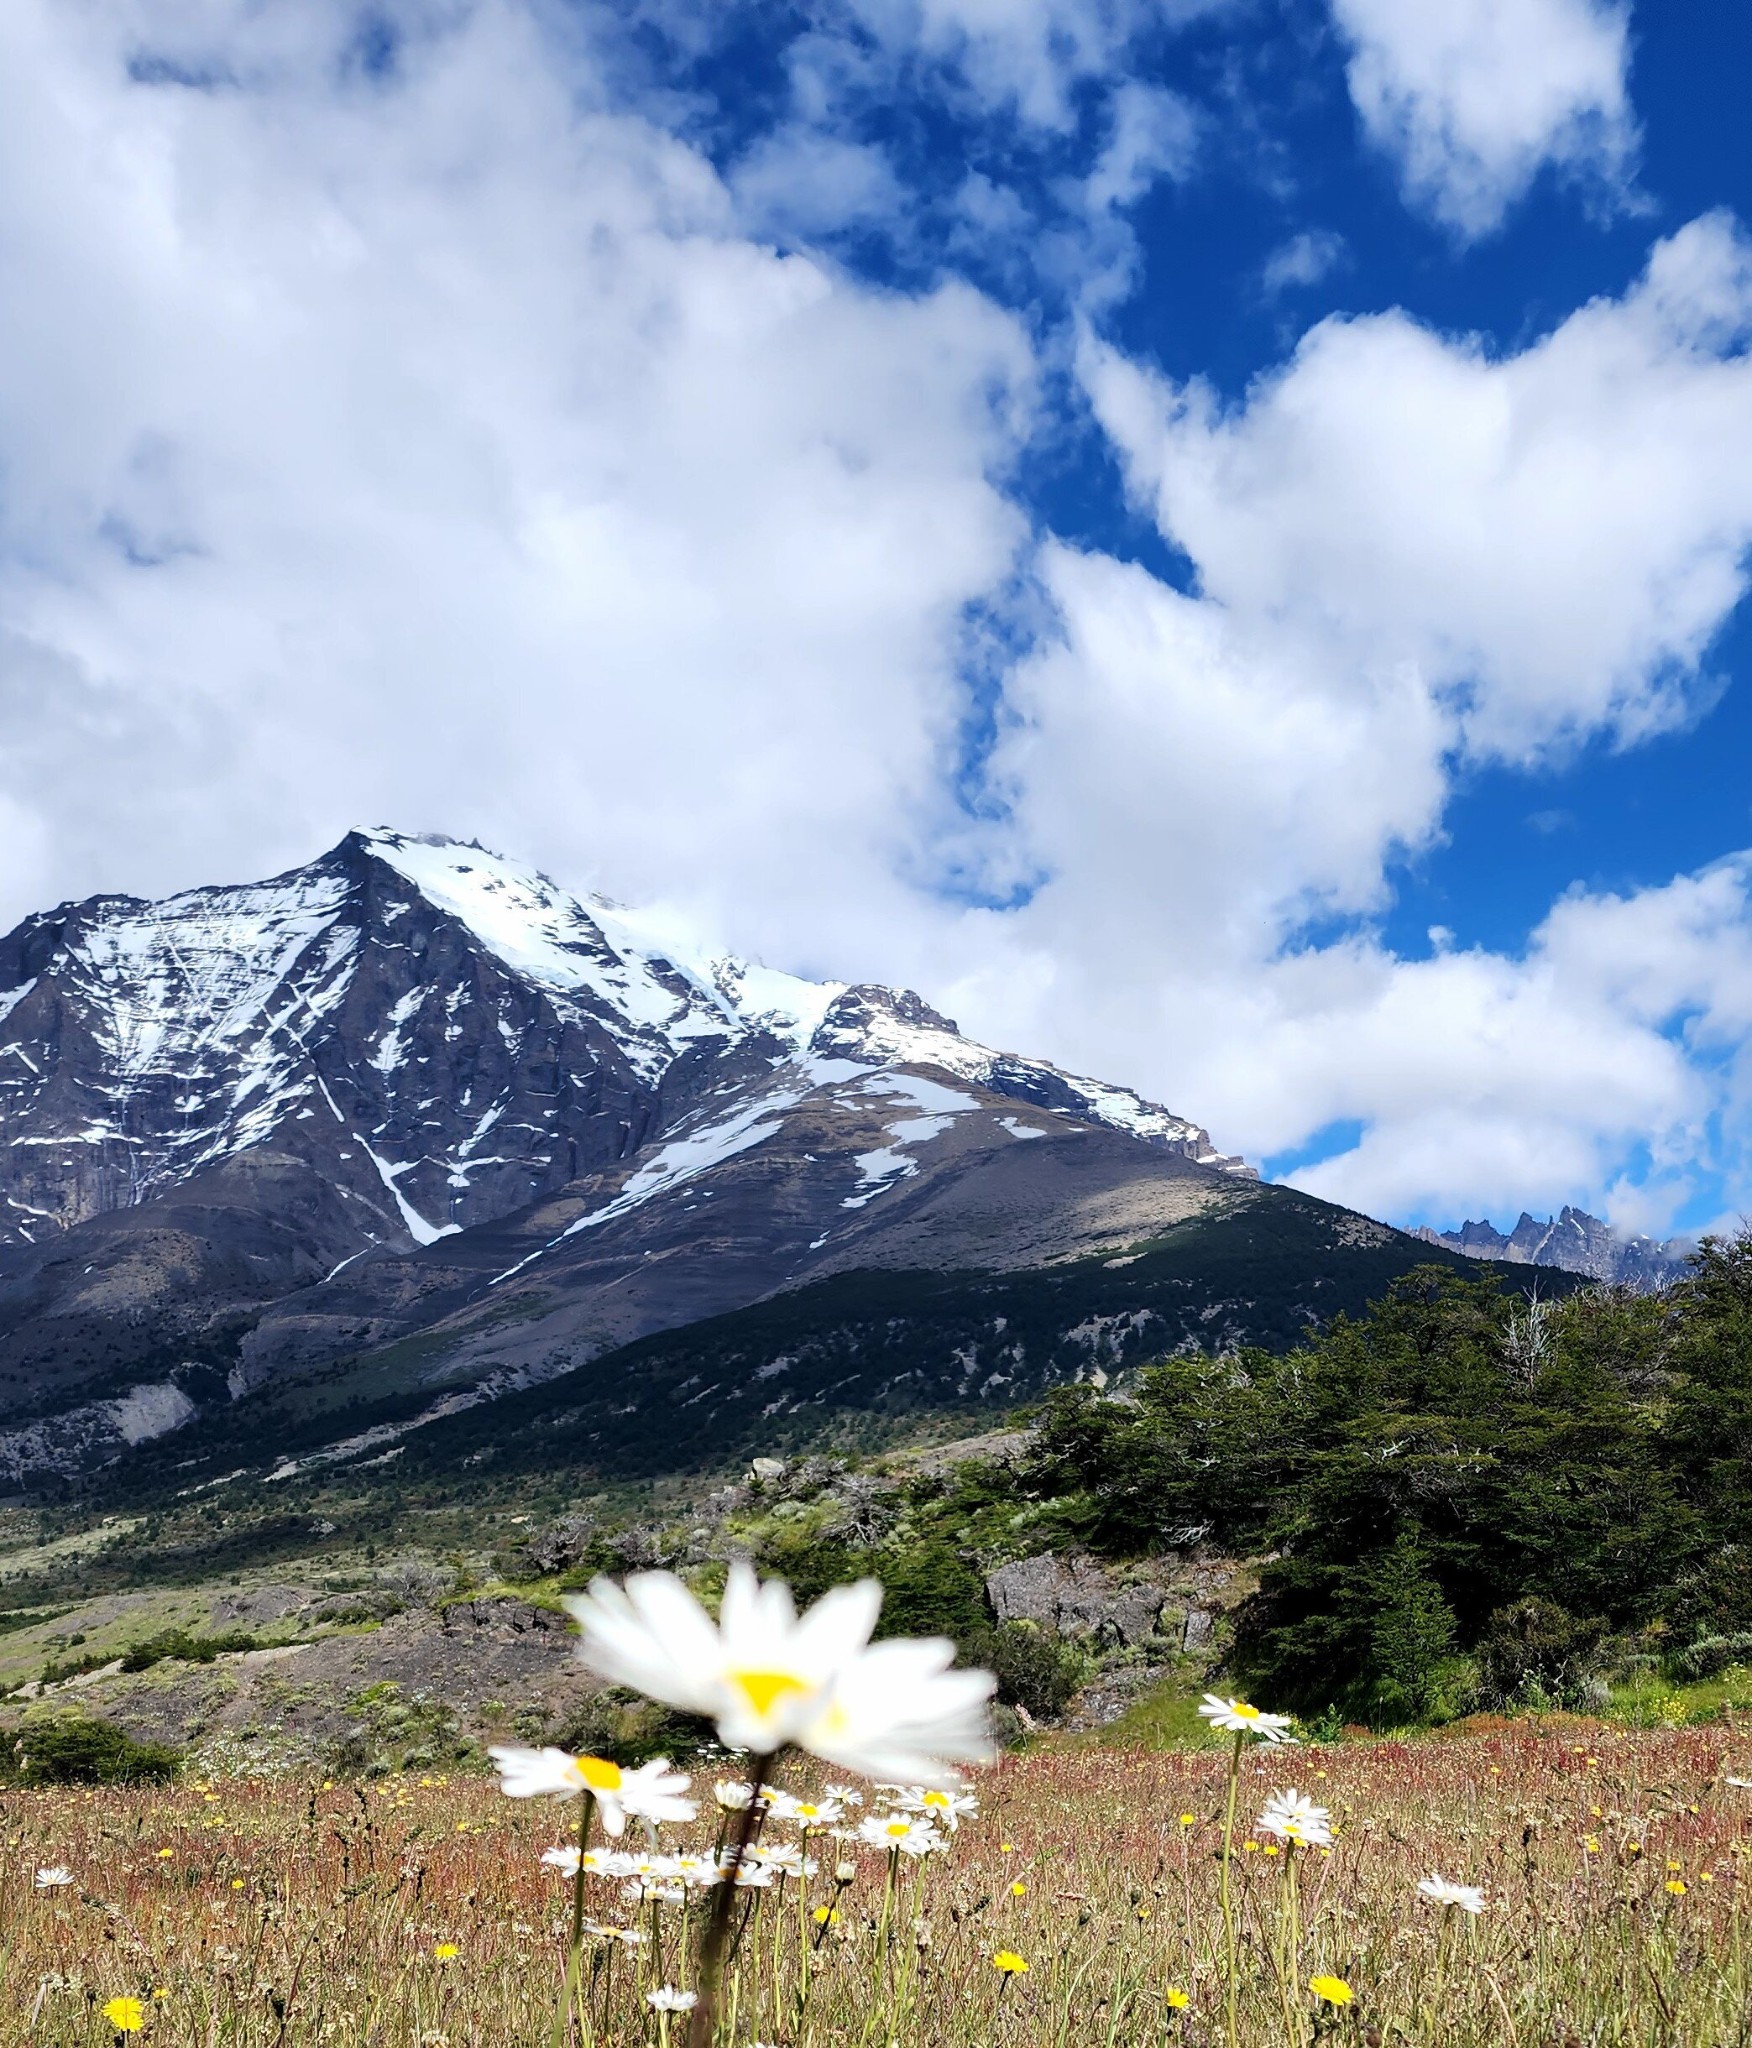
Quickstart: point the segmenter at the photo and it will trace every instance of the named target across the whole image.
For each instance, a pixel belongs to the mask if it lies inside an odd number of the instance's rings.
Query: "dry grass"
[[[1330,1806],[1341,1829],[1330,1854],[1303,1854],[1301,1950],[1287,1997],[1279,1954],[1284,1857],[1239,1848],[1242,2040],[1467,2043],[1728,2045],[1752,2038],[1746,1895],[1752,1874],[1752,1793],[1724,1783],[1728,1772],[1752,1778],[1752,1748],[1723,1729],[1631,1734],[1578,1724],[1514,1724],[1453,1737],[1246,1756],[1240,1810],[1250,1818],[1275,1786],[1294,1783]],[[382,2048],[535,2048],[548,2041],[563,1964],[568,1888],[537,1856],[565,1835],[566,1811],[507,1803],[487,1780],[402,1779],[353,1788],[231,1779],[165,1790],[13,1793],[0,1811],[0,2043],[102,2043],[112,2033],[99,2009],[118,1994],[143,1999],[146,2037],[162,2044],[382,2044]],[[904,1891],[887,1954],[877,1944],[885,1861],[869,1850],[811,1960],[812,1990],[799,2012],[798,1897],[764,1895],[743,1944],[723,2041],[1075,2048],[1224,2040],[1216,1871],[1226,1753],[1043,1752],[1008,1760],[981,1783],[984,1813]],[[658,2041],[664,2024],[639,1995],[653,1981],[687,1981],[682,1916],[667,1908],[656,1922],[662,1953],[593,1942],[587,1965],[590,2027],[596,2042]],[[1490,1908],[1476,1922],[1420,1903],[1413,1885],[1431,1871],[1486,1887]],[[1343,2012],[1316,2007],[1305,1986],[1316,1971],[1344,1978],[1356,1998]],[[70,1887],[36,1890],[33,1872],[60,1863],[75,1875]],[[1026,1958],[1029,1972],[1005,1982],[990,1960],[1002,1948]],[[825,1900],[837,1846],[824,1844],[811,1905]],[[613,1885],[593,1880],[602,1917],[628,1913]]]

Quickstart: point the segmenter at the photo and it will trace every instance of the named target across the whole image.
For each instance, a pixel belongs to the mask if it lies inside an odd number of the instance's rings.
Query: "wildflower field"
[[[812,1816],[780,1800],[758,1835],[763,1881],[739,1887],[717,2036],[730,2043],[1219,2043],[1228,2039],[1221,1850],[1231,1764],[1238,1760],[1232,1869],[1237,2030],[1240,2041],[1574,2044],[1745,2042],[1752,2017],[1746,1890],[1752,1875],[1752,1746],[1727,1728],[1632,1733],[1573,1721],[1524,1721],[1444,1737],[1142,1754],[1062,1747],[1009,1756],[967,1778],[975,1812],[894,1817],[943,1843],[922,1856],[882,1847],[881,1794]],[[585,1874],[582,1961],[569,2015],[562,1995],[575,1893],[564,1850],[579,1802],[505,1798],[493,1777],[402,1776],[356,1784],[203,1778],[165,1787],[17,1791],[4,1795],[0,1897],[0,2043],[98,2043],[135,2033],[162,2043],[385,2044],[385,2048],[539,2048],[569,2024],[572,2039],[680,2044],[689,2023],[687,1977],[711,1893],[681,1883],[674,1864]],[[697,1771],[693,1823],[638,1823],[590,1859],[708,1854],[736,1820]],[[1330,1846],[1273,1836],[1258,1824],[1274,1794],[1292,1789],[1330,1814]],[[1418,1889],[1434,1876],[1482,1895],[1482,1912]]]

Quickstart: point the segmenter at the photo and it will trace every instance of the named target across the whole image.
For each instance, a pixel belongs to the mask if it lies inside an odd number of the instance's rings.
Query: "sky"
[[[357,823],[474,837],[791,971],[915,986],[979,1037],[1139,1088],[1295,1185],[1405,1224],[1584,1206],[1629,1230],[1698,1232],[1752,1208],[1752,304],[1751,16],[1718,0],[1442,0],[14,0],[0,12],[0,927],[58,900],[260,877],[312,858]]]

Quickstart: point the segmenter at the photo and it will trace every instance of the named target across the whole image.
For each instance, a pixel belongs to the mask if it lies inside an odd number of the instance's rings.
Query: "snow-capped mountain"
[[[1694,1246],[1684,1239],[1658,1241],[1645,1235],[1626,1236],[1584,1211],[1565,1205],[1556,1217],[1539,1220],[1524,1211],[1510,1233],[1499,1232],[1488,1220],[1466,1220],[1459,1228],[1439,1232],[1423,1225],[1411,1233],[1422,1240],[1475,1258],[1558,1269],[1602,1281],[1644,1289],[1662,1287],[1681,1273]]]
[[[1138,1136],[1180,1156],[1235,1170],[1197,1126],[1129,1092],[975,1045],[910,992],[806,981],[728,956],[682,958],[634,913],[594,898],[587,907],[523,865],[454,841],[375,831],[353,833],[326,858],[262,884],[194,890],[158,903],[105,897],[33,917],[0,943],[0,1243],[38,1244],[87,1219],[153,1199],[259,1147],[315,1164],[352,1205],[353,1246],[434,1239],[504,1215],[557,1186],[632,1156],[726,1083],[782,1059],[831,1058],[866,1067],[920,1064]]]
[[[167,1432],[280,1377],[366,1356],[420,1332],[420,1374],[435,1381],[525,1385],[648,1334],[850,1271],[1008,1271],[1106,1252],[1276,1193],[1190,1121],[1127,1090],[977,1044],[908,990],[810,981],[671,942],[654,919],[601,900],[578,901],[529,868],[471,844],[380,830],[354,832],[322,859],[261,884],[192,890],[160,902],[106,896],[36,915],[0,941],[0,1425],[0,1474],[76,1464]]]

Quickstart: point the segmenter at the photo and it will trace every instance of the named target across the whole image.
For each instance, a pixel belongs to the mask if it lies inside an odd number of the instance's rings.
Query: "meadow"
[[[1497,2043],[1513,2048],[1746,2043],[1752,2028],[1747,1890],[1752,1874],[1751,1742],[1730,1725],[1639,1732],[1547,1716],[1407,1740],[1365,1739],[1241,1752],[1232,1867],[1240,2042]],[[191,1778],[166,1787],[15,1790],[0,1798],[0,2043],[102,2043],[122,2032],[163,2044],[399,2048],[541,2048],[556,2037],[573,1887],[541,1854],[566,1841],[577,1802],[506,1800],[492,1777],[426,1774],[349,1782]],[[1227,2042],[1220,1847],[1231,1751],[1223,1742],[1177,1753],[1130,1753],[1055,1743],[1007,1756],[971,1778],[978,1805],[940,1853],[915,1858],[814,1834],[815,1875],[749,1891],[719,2021],[723,2043],[1077,2047]],[[708,1894],[630,1899],[621,1878],[587,1877],[585,1939],[573,2039],[680,2046],[687,2022],[648,1994],[687,1983],[687,1948]],[[1268,1795],[1292,1786],[1331,1811],[1331,1849],[1285,1846],[1256,1826]],[[659,1831],[663,1850],[709,1846],[726,1824],[710,1795],[718,1771],[695,1775],[701,1819]],[[1420,1896],[1418,1881],[1436,1875],[1483,1891],[1479,1914]],[[798,1824],[767,1819],[761,1849],[798,1844]],[[636,1821],[619,1847],[646,1846]]]

